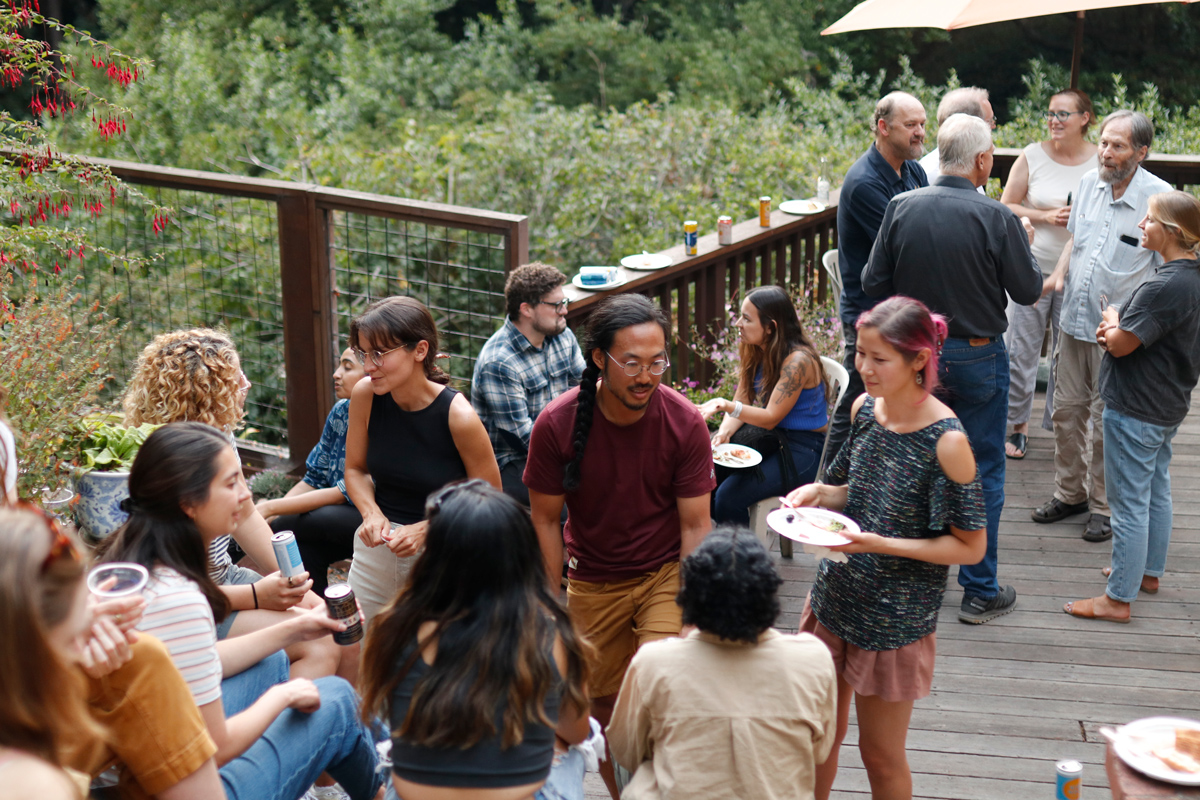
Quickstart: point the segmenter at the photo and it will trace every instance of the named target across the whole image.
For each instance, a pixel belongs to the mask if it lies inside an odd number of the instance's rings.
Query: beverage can
[[[1056,787],[1056,800],[1080,800],[1081,792],[1082,764],[1076,760],[1061,760],[1056,763],[1057,782]]]
[[[294,534],[290,531],[280,531],[271,537],[272,545],[279,568],[280,574],[285,577],[291,577],[305,571],[302,560]]]
[[[684,222],[684,236],[685,254],[689,256],[695,256],[698,252],[698,222],[694,220],[688,220]]]
[[[771,197],[767,196],[763,196],[759,198],[759,222],[761,227],[770,227],[771,223],[770,219],[771,215]]]
[[[733,245],[733,221],[731,216],[719,216],[717,223],[719,245]]]
[[[334,620],[346,620],[348,624],[346,629],[342,631],[334,631],[332,637],[335,643],[343,646],[352,644],[361,640],[364,634],[362,622],[359,616],[356,599],[352,588],[346,583],[332,584],[324,591],[328,614]]]

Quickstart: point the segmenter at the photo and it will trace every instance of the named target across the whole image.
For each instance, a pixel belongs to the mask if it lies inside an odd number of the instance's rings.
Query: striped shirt
[[[219,585],[225,584],[227,574],[232,563],[232,559],[229,553],[230,542],[232,537],[228,535],[223,535],[214,540],[210,545],[208,552],[209,562],[209,574],[213,581]],[[224,431],[225,435],[237,458],[239,470],[241,469],[241,462],[236,439],[230,431]]]
[[[153,570],[150,581],[143,593],[148,605],[136,629],[154,636],[166,645],[175,664],[189,685],[197,706],[204,706],[221,698],[222,665],[216,647],[215,623],[210,605],[197,584],[169,567],[159,566]]]

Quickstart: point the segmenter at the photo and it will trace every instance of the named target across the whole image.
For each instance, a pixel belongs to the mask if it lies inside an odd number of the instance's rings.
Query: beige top
[[[1097,161],[1092,157],[1077,165],[1067,165],[1054,161],[1039,141],[1024,147],[1029,171],[1027,193],[1022,205],[1039,210],[1066,206],[1068,195],[1072,195],[1072,202],[1078,195],[1078,187],[1083,176],[1096,167]],[[1049,275],[1054,269],[1063,249],[1071,235],[1067,228],[1048,223],[1033,222],[1035,233],[1031,249],[1044,276]]]
[[[674,638],[649,643],[639,650],[627,671],[607,734],[615,759],[635,774],[622,795],[623,800],[696,800],[737,798],[807,800],[813,798],[814,766],[825,761],[833,744],[836,721],[836,678],[832,659],[825,645],[810,634],[784,635],[772,629],[761,635],[757,645],[736,644],[696,630],[684,639]]]

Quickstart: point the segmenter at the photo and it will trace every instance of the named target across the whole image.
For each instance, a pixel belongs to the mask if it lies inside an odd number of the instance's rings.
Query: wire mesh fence
[[[330,232],[331,267],[333,271],[336,348],[347,346],[350,320],[374,301],[393,295],[408,295],[424,303],[432,312],[440,334],[439,350],[450,356],[449,363],[440,365],[467,391],[477,355],[489,336],[503,323],[506,239],[501,235],[360,213],[334,211]]]

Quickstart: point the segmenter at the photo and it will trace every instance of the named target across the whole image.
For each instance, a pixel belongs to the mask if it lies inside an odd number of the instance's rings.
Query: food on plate
[[[1192,774],[1200,774],[1200,761],[1187,753],[1179,751],[1176,747],[1162,746],[1151,750],[1152,754],[1170,768],[1177,771]]]
[[[1200,760],[1200,729],[1188,728],[1175,728],[1175,750],[1196,759]]]
[[[713,457],[715,462],[727,466],[744,466],[754,459],[751,451],[740,448],[727,448],[718,451],[714,448]]]
[[[821,206],[815,202],[811,201],[797,201],[798,210],[814,212],[820,210]]]

